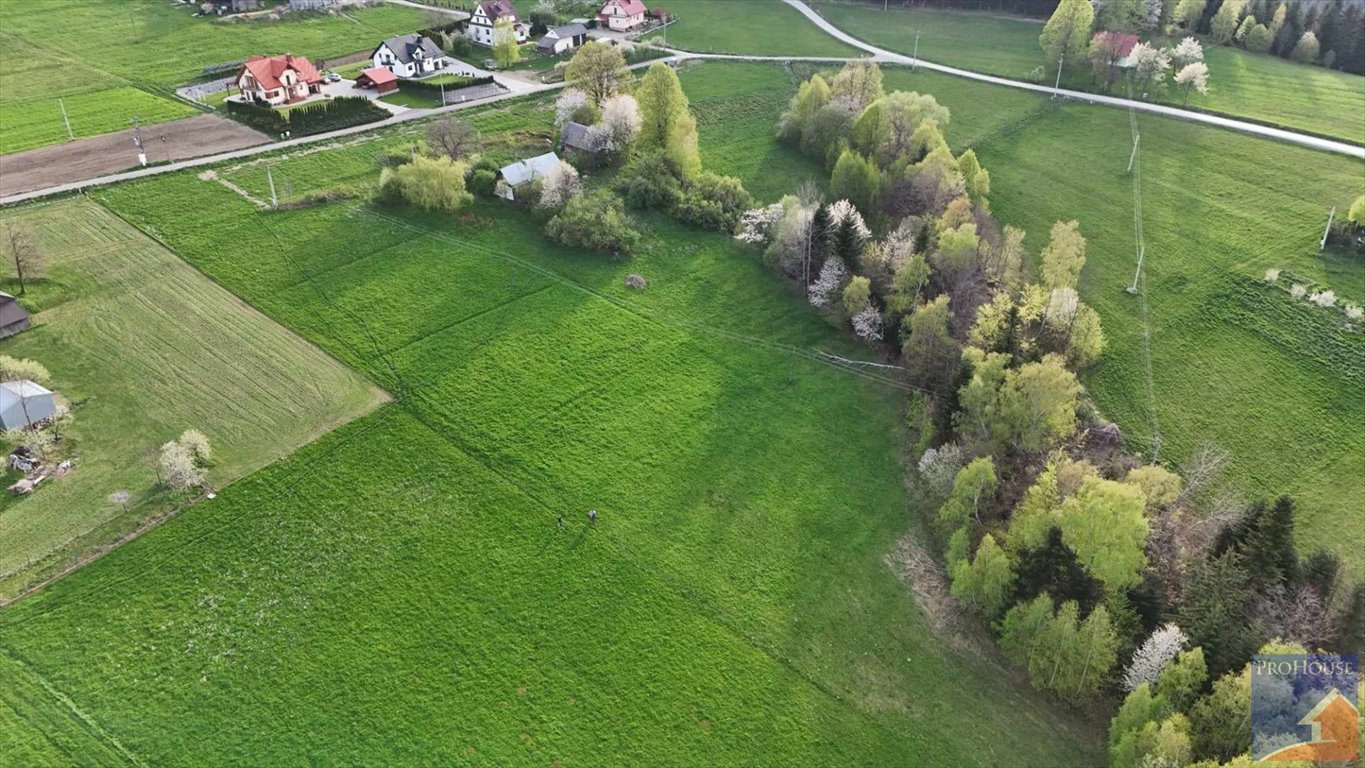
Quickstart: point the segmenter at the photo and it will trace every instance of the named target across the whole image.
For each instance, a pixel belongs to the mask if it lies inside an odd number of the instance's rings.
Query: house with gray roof
[[[436,43],[424,35],[414,33],[390,38],[379,45],[372,53],[371,57],[374,67],[383,67],[400,77],[415,78],[430,74],[448,66],[450,60]]]
[[[7,430],[25,428],[42,422],[56,414],[56,405],[51,391],[30,380],[15,380],[0,384],[0,429]]]
[[[560,159],[554,152],[549,153],[519,161],[506,166],[499,170],[498,177],[506,183],[506,190],[500,194],[505,200],[515,200],[515,189],[536,179],[542,178],[559,165]]]
[[[570,121],[561,128],[561,147],[567,152],[575,152],[583,155],[596,156],[599,150],[591,139],[589,131],[589,126],[575,122]]]
[[[15,297],[7,293],[0,292],[0,339],[14,335],[30,327],[30,320],[28,312],[19,304]]]
[[[573,23],[548,30],[537,44],[537,52],[546,55],[557,55],[577,48],[585,43],[587,38],[587,29],[585,25]]]

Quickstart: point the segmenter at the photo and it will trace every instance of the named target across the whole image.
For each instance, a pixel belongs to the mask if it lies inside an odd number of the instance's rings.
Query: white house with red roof
[[[307,58],[286,54],[281,56],[253,56],[245,62],[236,79],[236,85],[242,94],[260,103],[267,103],[274,106],[302,101],[311,94],[320,92],[324,80],[319,72]]]
[[[516,41],[520,45],[528,40],[529,28],[518,21],[516,11],[510,0],[485,0],[476,5],[468,21],[468,37],[476,44],[492,47],[494,43],[494,26],[501,18],[511,18]]]
[[[629,31],[642,27],[645,23],[647,8],[641,0],[607,0],[600,9],[598,16],[599,24],[613,31]]]

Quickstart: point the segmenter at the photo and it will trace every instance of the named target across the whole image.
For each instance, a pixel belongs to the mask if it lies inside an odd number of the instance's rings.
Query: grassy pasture
[[[1188,106],[1326,135],[1365,144],[1365,78],[1225,46],[1207,46],[1206,58],[1211,74],[1209,95],[1191,95]],[[892,8],[885,12],[874,4],[819,0],[815,5],[820,13],[845,32],[882,48],[908,55],[913,52],[916,33],[920,33],[919,56],[928,61],[1005,77],[1024,79],[1043,61],[1038,39],[1043,26],[1035,21],[921,8]],[[1063,76],[1063,86],[1085,90],[1094,89],[1087,66]],[[1183,97],[1170,86],[1158,100],[1179,105]]]
[[[208,434],[218,454],[209,478],[216,485],[226,484],[277,459],[321,433],[374,407],[378,394],[364,380],[250,308],[98,205],[74,201],[15,211],[4,216],[32,224],[41,234],[51,262],[51,273],[36,296],[44,300],[34,329],[0,342],[0,352],[40,360],[54,375],[52,387],[75,404],[76,421],[68,433],[80,462],[71,475],[45,484],[28,499],[9,499],[0,509],[0,595],[11,596],[28,581],[83,555],[149,517],[170,510],[177,501],[155,488],[155,447],[193,425]],[[126,505],[111,501],[110,494],[121,489],[132,494]]]
[[[397,393],[400,400],[331,434],[2,615],[0,664],[25,687],[59,690],[107,734],[145,761],[159,763],[190,750],[205,762],[389,762],[651,764],[992,764],[994,733],[1012,733],[1011,754],[1037,764],[1086,763],[1095,747],[1068,716],[1056,714],[988,668],[957,657],[932,635],[882,558],[906,527],[907,499],[901,483],[901,393],[762,344],[735,342],[733,334],[858,355],[733,240],[653,217],[643,254],[626,264],[551,246],[528,216],[505,206],[480,203],[458,218],[339,205],[264,214],[219,185],[184,173],[104,191],[104,202],[157,233],[193,265]],[[627,272],[644,273],[651,287],[637,294],[621,285]],[[28,745],[31,721],[19,720],[6,738]],[[603,514],[594,529],[584,519],[590,506]]]
[[[668,27],[666,33],[654,32],[648,38],[666,42],[669,47],[709,53],[783,56],[859,57],[862,52],[831,37],[803,18],[798,11],[776,0],[679,0],[668,4],[667,10],[677,15],[678,21]]]
[[[130,118],[135,114],[144,125],[199,114],[194,108],[166,97],[141,90],[113,75],[31,44],[0,27],[0,155],[62,142],[68,139],[58,99],[62,98],[75,138],[82,138],[128,128]]]

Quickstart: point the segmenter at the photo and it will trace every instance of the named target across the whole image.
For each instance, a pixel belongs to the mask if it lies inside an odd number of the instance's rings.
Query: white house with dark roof
[[[587,29],[585,25],[572,23],[567,25],[549,29],[537,44],[537,52],[546,55],[555,55],[573,50],[585,43],[587,36]]]
[[[476,44],[491,47],[494,43],[494,26],[501,18],[511,18],[517,44],[525,43],[528,37],[528,29],[526,25],[519,22],[515,9],[510,0],[485,0],[476,5],[468,21],[468,37]]]
[[[414,78],[435,72],[446,67],[450,60],[436,43],[426,36],[415,33],[390,38],[379,45],[372,53],[371,58],[374,67],[383,67],[399,77]]]

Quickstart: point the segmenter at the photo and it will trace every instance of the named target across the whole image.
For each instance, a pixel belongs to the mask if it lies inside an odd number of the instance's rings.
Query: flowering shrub
[[[851,322],[857,336],[866,341],[880,341],[883,337],[883,325],[881,315],[874,306],[869,305],[852,317]]]
[[[835,295],[840,291],[847,276],[847,269],[842,260],[837,257],[830,257],[823,265],[816,281],[809,286],[808,297],[811,304],[816,307],[822,308],[828,305],[831,297]]]

